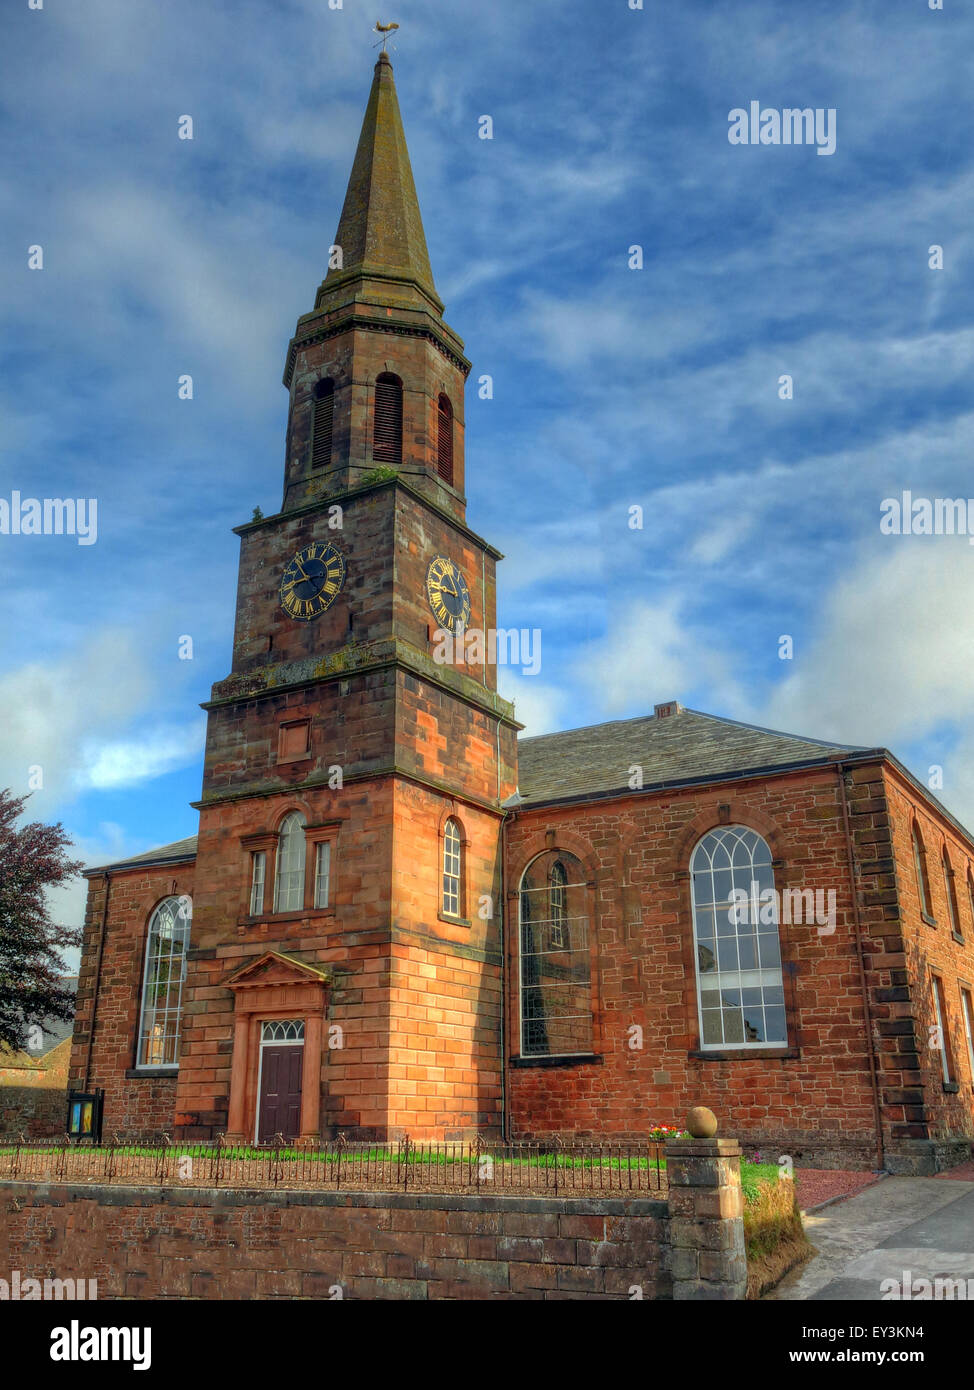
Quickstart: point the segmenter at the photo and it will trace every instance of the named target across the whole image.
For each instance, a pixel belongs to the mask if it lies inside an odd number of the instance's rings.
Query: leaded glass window
[[[443,836],[442,912],[446,916],[460,917],[462,896],[462,844],[459,825],[452,817],[446,823]]]
[[[525,1056],[591,1054],[593,1029],[591,963],[587,894],[583,866],[574,856],[558,850],[543,853],[526,868],[519,887],[521,1055]]]
[[[740,1048],[788,1044],[780,950],[778,901],[769,846],[756,831],[734,824],[711,831],[698,842],[691,857],[692,903],[701,1048]]]
[[[138,1063],[140,1067],[177,1066],[178,1058],[182,995],[191,922],[191,903],[189,897],[170,897],[158,905],[149,920],[139,1030]]]

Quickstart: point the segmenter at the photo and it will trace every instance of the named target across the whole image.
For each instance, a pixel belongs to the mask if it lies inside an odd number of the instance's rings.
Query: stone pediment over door
[[[234,991],[236,1011],[279,1012],[293,1008],[296,1014],[320,1006],[332,976],[328,970],[306,964],[287,955],[272,951],[267,952],[236,971],[225,981],[226,987]]]

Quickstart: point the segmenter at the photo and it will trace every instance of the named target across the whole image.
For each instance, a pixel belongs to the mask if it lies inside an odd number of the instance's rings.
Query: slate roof
[[[798,736],[679,707],[677,712],[664,717],[650,715],[518,740],[520,806],[528,807],[554,802],[628,793],[631,767],[642,768],[642,791],[828,763],[836,758],[884,758],[900,769],[917,790],[970,840],[970,832],[884,748],[849,745]],[[196,835],[104,867],[122,869],[187,861],[196,857]]]
[[[519,790],[523,806],[629,790],[630,768],[641,767],[643,788],[686,783],[829,760],[835,756],[883,752],[782,733],[687,709],[665,717],[645,716],[518,740]]]
[[[96,868],[85,870],[85,877],[102,872],[105,868],[116,869],[130,868],[145,866],[163,865],[167,863],[185,861],[196,857],[198,836],[191,836],[161,847],[155,848],[133,857]]]

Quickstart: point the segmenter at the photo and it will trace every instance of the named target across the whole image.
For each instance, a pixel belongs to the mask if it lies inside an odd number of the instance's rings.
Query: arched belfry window
[[[711,831],[696,844],[690,862],[701,1049],[741,1048],[788,1044],[779,935],[779,914],[770,847],[758,833],[742,825],[727,825]]]
[[[148,928],[140,1018],[137,1063],[138,1067],[170,1067],[178,1064],[182,995],[191,925],[191,903],[189,897],[173,897],[164,900],[153,911]]]
[[[400,467],[402,461],[403,411],[403,385],[401,379],[389,372],[378,375],[375,386],[373,451],[373,460],[377,463]]]
[[[566,1056],[591,1054],[593,1043],[592,982],[587,893],[583,866],[572,854],[554,849],[533,860],[522,876],[519,893],[520,917],[519,927],[520,1047],[522,1056]]]
[[[444,916],[461,917],[463,898],[463,853],[462,838],[459,823],[451,817],[445,824],[443,835],[443,867],[441,908]]]
[[[334,383],[330,378],[319,381],[315,389],[312,423],[312,467],[316,469],[326,469],[331,463],[334,407]]]
[[[437,465],[440,478],[452,486],[454,481],[454,422],[451,402],[445,394],[440,394],[438,404],[438,444]]]
[[[280,912],[300,910],[304,905],[306,847],[305,836],[305,817],[297,812],[290,812],[280,825],[276,859],[274,910]]]

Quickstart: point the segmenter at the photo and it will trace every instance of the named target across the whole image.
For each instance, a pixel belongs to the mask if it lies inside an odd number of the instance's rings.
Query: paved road
[[[961,1279],[972,1281],[953,1297],[974,1296],[974,1183],[938,1179],[889,1177],[851,1198],[805,1218],[807,1234],[819,1253],[800,1270],[789,1276],[767,1296],[768,1300],[882,1300],[888,1291],[882,1288],[883,1280],[896,1280],[902,1288],[912,1281],[912,1298],[924,1291],[920,1280]]]

